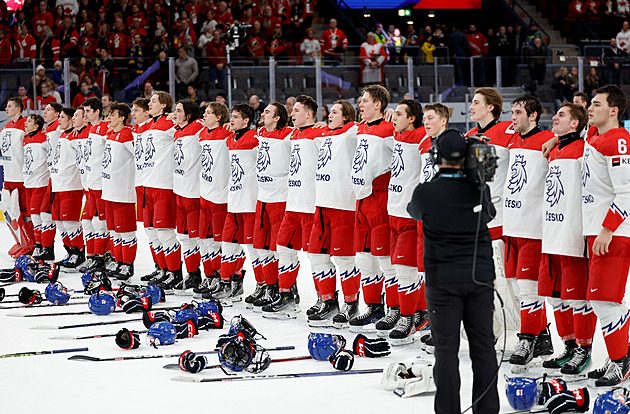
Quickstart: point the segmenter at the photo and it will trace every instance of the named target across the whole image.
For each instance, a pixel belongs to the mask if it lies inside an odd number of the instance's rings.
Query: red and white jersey
[[[553,149],[549,156],[549,169],[545,181],[543,212],[543,226],[542,253],[579,257],[583,257],[585,251],[584,240],[582,233],[582,181],[581,177],[582,159],[584,151],[584,141],[577,132],[561,138],[560,145]]]
[[[542,240],[542,223],[541,208],[543,201],[545,179],[548,169],[548,163],[542,154],[542,145],[555,135],[550,131],[542,131],[537,126],[524,137],[515,132],[512,140],[508,146],[510,155],[508,173],[503,191],[504,201],[504,210],[503,235],[517,237]]]
[[[390,171],[391,167],[392,153],[394,130],[393,124],[382,119],[372,123],[362,124],[359,125],[357,135],[357,145],[353,162],[352,180],[357,200],[360,200],[371,195],[373,190],[372,185],[373,180]]]
[[[227,140],[227,146],[229,151],[231,172],[228,189],[228,211],[233,213],[256,212],[257,191],[258,189],[257,183],[256,166],[258,141],[255,130],[248,130],[243,133],[242,130],[231,134]],[[238,133],[239,138],[235,139]]]
[[[426,134],[422,139],[419,144],[418,148],[420,153],[421,163],[421,168],[420,183],[428,182],[432,180],[435,176],[438,171],[438,167],[434,165],[430,155],[429,150],[432,146],[433,139],[430,135]]]
[[[25,134],[23,143],[24,151],[24,166],[23,170],[24,184],[25,188],[34,188],[45,187],[49,184],[50,174],[47,165],[46,140],[46,135],[41,131],[34,134]]]
[[[201,168],[201,147],[199,142],[201,132],[206,129],[201,120],[195,120],[182,128],[178,128],[174,135],[175,146],[173,154],[175,163],[175,168],[173,174],[173,190],[175,194],[188,198],[200,198],[200,182],[199,180]]]
[[[103,200],[122,203],[136,203],[135,178],[135,160],[133,144],[134,140],[131,128],[127,127],[123,127],[119,132],[110,131],[106,138],[106,144],[103,151],[102,168],[102,196]]]
[[[412,218],[407,211],[407,206],[417,185],[421,182],[422,168],[422,159],[420,151],[418,149],[419,144],[427,134],[423,126],[412,131],[406,131],[402,133],[395,132],[391,163],[391,176],[388,188],[388,215],[405,218]]]
[[[479,129],[479,126],[475,127],[468,132],[465,136],[470,136],[478,134],[490,138],[490,144],[494,145],[496,153],[498,157],[497,163],[497,167],[493,181],[487,183],[490,189],[493,200],[497,200],[493,203],[496,210],[496,216],[488,224],[488,228],[499,227],[503,225],[503,207],[504,203],[503,196],[503,192],[507,175],[510,155],[510,151],[508,150],[508,146],[515,134],[512,123],[508,121],[502,122],[495,120],[482,129]]]
[[[353,186],[350,177],[356,148],[358,125],[354,122],[348,122],[343,127],[335,129],[324,128],[324,136],[316,138],[316,145],[319,149],[319,154],[317,160],[317,168],[315,180],[316,206],[351,211],[356,210],[356,199]]]
[[[145,186],[145,173],[143,168],[144,162],[144,154],[143,150],[151,123],[151,118],[143,123],[134,125],[132,129],[132,133],[134,137],[134,150],[136,166],[135,183],[136,186]]]
[[[23,172],[24,157],[23,138],[25,133],[24,129],[26,118],[20,117],[16,122],[10,120],[0,131],[0,152],[2,156],[2,165],[4,169],[4,181],[9,182],[24,182]]]
[[[257,136],[259,143],[257,161],[258,200],[268,203],[283,202],[287,202],[287,188],[291,150],[291,135],[296,129],[288,127],[272,131],[268,131],[263,126],[257,130]]]
[[[56,120],[47,126],[44,130],[47,140],[46,146],[47,156],[47,164],[49,171],[53,164],[54,151],[57,145],[57,142],[60,136],[63,132],[59,127],[59,122],[60,121]]]
[[[77,154],[79,150],[78,145],[79,138],[73,134],[73,130],[70,129],[63,132],[60,136],[54,151],[53,164],[50,169],[51,177],[52,191],[57,192],[83,190],[81,175],[77,162],[78,155]]]
[[[318,161],[318,151],[315,139],[324,135],[324,129],[310,126],[302,128],[291,135],[291,153],[289,169],[288,190],[287,196],[286,211],[309,213],[315,213],[315,178]]]
[[[95,190],[102,190],[102,175],[103,153],[108,132],[109,126],[108,122],[103,121],[98,124],[88,126],[88,135],[83,148],[84,165],[86,176],[87,188]]]
[[[87,156],[89,148],[87,144],[89,133],[90,126],[86,125],[80,130],[74,130],[73,133],[76,137],[75,141],[77,146],[76,157],[76,163],[79,169],[81,176],[81,180],[84,191],[90,189],[87,185],[87,176],[86,165],[85,160],[90,157]]]
[[[168,189],[173,189],[173,181],[174,159],[173,155],[175,126],[171,120],[167,120],[164,114],[153,119],[143,146],[144,160],[143,168],[145,187]]]
[[[201,155],[200,184],[200,197],[216,204],[225,204],[228,200],[228,190],[230,178],[230,157],[227,145],[227,138],[233,133],[226,127],[218,127],[212,130],[204,129],[200,135]]]
[[[594,136],[587,140],[585,145],[582,174],[583,222],[583,234],[587,236],[598,235],[604,226],[613,231],[615,236],[630,237],[630,224],[626,219],[630,210],[630,156],[627,151],[630,144],[630,134],[623,128],[615,128],[601,135]]]

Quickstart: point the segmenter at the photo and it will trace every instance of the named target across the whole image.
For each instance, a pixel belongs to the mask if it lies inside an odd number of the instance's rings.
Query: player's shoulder
[[[615,128],[603,134],[594,136],[589,139],[589,144],[594,147],[597,151],[606,156],[621,155],[626,155],[628,152],[628,145],[630,145],[630,133],[624,128],[618,127],[620,128]]]

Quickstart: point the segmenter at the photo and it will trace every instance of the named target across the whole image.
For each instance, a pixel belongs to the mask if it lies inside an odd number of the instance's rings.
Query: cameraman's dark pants
[[[488,391],[473,408],[474,414],[494,414],[499,412],[499,399],[495,374],[497,367],[497,359],[494,346],[493,321],[493,289],[470,282],[446,284],[426,287],[426,294],[431,330],[435,346],[435,359],[434,376],[437,388],[437,392],[434,403],[434,409],[437,414],[459,414],[463,410],[460,406],[460,380],[458,355],[460,340],[460,327],[463,320],[468,340],[473,372],[473,393],[472,400],[475,401],[489,387]]]

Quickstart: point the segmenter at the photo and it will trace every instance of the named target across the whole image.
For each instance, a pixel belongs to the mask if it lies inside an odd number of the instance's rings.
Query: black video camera
[[[498,157],[494,145],[489,144],[490,138],[480,135],[473,135],[465,138],[468,145],[467,152],[464,163],[464,168],[469,178],[475,182],[482,184],[493,181],[496,170]]]
[[[243,45],[247,36],[247,30],[253,26],[249,24],[236,23],[229,29],[227,39],[227,43],[229,50],[233,51]]]

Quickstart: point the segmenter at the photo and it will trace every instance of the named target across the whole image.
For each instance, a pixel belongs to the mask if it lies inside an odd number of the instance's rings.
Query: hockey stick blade
[[[265,380],[289,378],[323,377],[332,376],[367,374],[382,374],[383,369],[367,369],[351,371],[337,371],[315,372],[294,373],[278,374],[268,374],[244,376],[211,378],[201,378],[193,376],[178,376],[171,378],[173,381],[184,382],[193,382],[197,383],[204,382],[229,382],[255,380]]]
[[[284,358],[272,359],[271,361],[272,363],[285,362],[305,360],[309,360],[313,358],[309,355],[310,356],[299,356]],[[164,369],[173,370],[181,370],[180,365],[178,364],[167,364],[163,366]],[[221,365],[214,365],[210,366],[205,366],[204,370],[212,369],[221,368]]]
[[[52,313],[40,313],[36,314],[26,313],[9,313],[5,316],[14,317],[48,317],[61,316],[74,315],[93,314],[94,313],[88,310],[86,311],[75,311]],[[181,308],[181,306],[176,307],[154,308],[153,307],[152,311],[161,311],[176,310]],[[124,309],[116,309],[111,313],[125,313]]]
[[[141,321],[143,318],[132,318],[134,319],[118,320],[89,323],[82,324],[68,325],[40,325],[31,327],[30,329],[37,330],[50,330],[67,329],[87,327],[96,326],[109,325],[126,323],[130,322]]]
[[[111,357],[103,358],[84,355],[75,355],[68,358],[68,360],[101,362],[108,361],[139,360],[144,359],[171,358],[178,357],[182,354],[180,353],[176,354],[148,355],[125,356],[117,357]],[[280,350],[292,350],[296,348],[293,346],[285,346],[281,347],[271,348],[265,348],[269,351]],[[218,352],[218,350],[214,350],[212,351],[206,351],[196,352],[196,354],[213,354]]]
[[[45,351],[37,351],[17,353],[0,355],[0,358],[21,357],[25,356],[44,355],[64,353],[77,352],[81,352],[88,351],[87,346],[82,348],[77,348],[61,349]]]

